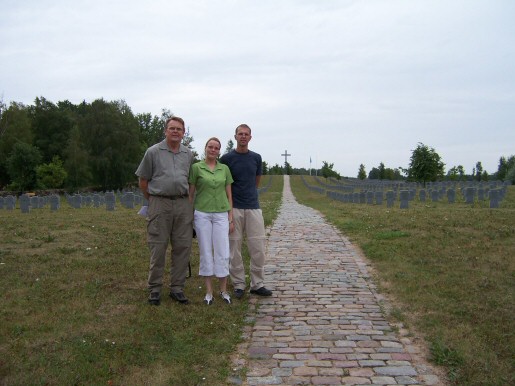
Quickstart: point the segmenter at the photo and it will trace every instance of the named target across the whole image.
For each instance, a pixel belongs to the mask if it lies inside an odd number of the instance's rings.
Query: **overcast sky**
[[[102,98],[109,101],[124,99],[135,113],[151,113],[159,116],[163,107],[184,118],[194,140],[193,145],[200,154],[208,137],[219,136],[224,148],[239,123],[248,123],[253,130],[250,148],[260,153],[270,165],[283,164],[285,149],[292,156],[287,159],[295,167],[317,167],[327,160],[343,176],[356,177],[361,163],[365,165],[367,173],[382,162],[389,168],[407,167],[413,149],[421,142],[436,150],[448,168],[462,164],[468,174],[479,160],[489,173],[496,172],[500,156],[515,155],[515,0],[260,0],[248,1],[222,0],[96,1],[0,0],[0,96],[6,104],[12,101],[33,104],[36,97],[41,96],[52,102],[68,100],[76,104]]]

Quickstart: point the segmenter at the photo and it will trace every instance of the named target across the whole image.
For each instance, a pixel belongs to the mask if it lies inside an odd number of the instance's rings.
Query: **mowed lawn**
[[[204,282],[198,275],[198,246],[194,240],[192,258],[192,277],[187,280],[185,291],[192,304],[185,306],[172,302],[165,287],[160,307],[147,305],[146,279],[149,265],[145,219],[137,214],[137,209],[125,209],[118,204],[115,211],[110,212],[103,208],[72,209],[62,200],[60,210],[52,213],[48,207],[22,214],[18,208],[14,211],[0,210],[0,385],[224,385],[229,376],[242,376],[232,370],[231,357],[241,339],[248,304],[246,298],[228,305],[217,298],[212,306],[207,307],[202,301],[205,295]],[[275,217],[281,197],[283,178],[279,176],[273,178],[267,191],[261,194],[261,204],[265,213],[266,223],[270,224]],[[262,184],[267,185],[269,180],[264,176]],[[169,283],[169,271],[164,282]]]
[[[292,176],[292,189],[298,201],[319,210],[355,244],[361,248],[375,269],[376,279],[382,292],[390,295],[394,304],[390,317],[399,319],[425,337],[435,363],[445,366],[452,382],[459,385],[514,385],[515,379],[515,186],[509,186],[507,196],[499,209],[488,209],[488,201],[469,205],[462,202],[453,204],[413,201],[408,210],[400,210],[398,200],[394,207],[347,203],[331,200],[318,193],[309,191],[298,176]],[[305,177],[310,185],[318,185],[313,177]]]
[[[92,208],[72,209],[65,202],[59,211],[53,214],[48,207],[25,214],[0,209],[0,385],[225,385],[228,377],[243,375],[231,367],[231,356],[240,341],[248,305],[246,300],[236,301],[230,306],[217,301],[209,308],[202,304],[204,283],[198,276],[198,250],[195,241],[192,256],[192,278],[187,279],[186,292],[193,304],[185,307],[175,303],[165,296],[160,307],[147,306],[146,278],[148,270],[148,252],[145,242],[145,220],[134,211],[118,206],[115,212]],[[298,176],[292,176],[292,188],[297,200],[319,210],[363,251],[373,265],[381,291],[392,298],[394,307],[389,316],[398,319],[427,339],[435,362],[446,367],[453,382],[460,385],[514,385],[514,350],[515,202],[515,187],[511,187],[500,209],[490,210],[484,204],[410,203],[409,210],[337,202],[307,190]],[[274,176],[267,192],[261,194],[261,203],[267,224],[274,219],[281,199],[282,176]]]

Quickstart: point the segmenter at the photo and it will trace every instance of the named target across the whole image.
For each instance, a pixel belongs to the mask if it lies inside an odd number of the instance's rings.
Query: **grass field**
[[[434,362],[446,367],[451,381],[458,385],[515,385],[515,298],[515,187],[510,187],[506,198],[499,209],[488,209],[486,203],[467,205],[463,203],[450,204],[412,201],[409,209],[389,208],[374,205],[343,203],[331,200],[320,194],[307,190],[299,176],[292,176],[291,183],[294,194],[299,202],[319,210],[353,242],[361,248],[374,267],[381,292],[390,294],[396,305],[390,314],[416,329],[427,339]],[[305,177],[311,185],[317,185],[315,178]]]
[[[59,212],[51,212],[48,207],[23,214],[19,211],[0,210],[0,307],[0,385],[223,385],[231,374],[230,357],[240,341],[248,304],[246,299],[228,305],[217,298],[211,307],[203,305],[204,281],[198,277],[198,249],[195,241],[192,256],[192,278],[187,279],[186,292],[192,304],[183,307],[165,296],[160,307],[148,306],[146,280],[148,272],[145,219],[136,214],[137,210],[124,209],[119,205],[114,213],[98,208],[71,209],[65,202]],[[270,224],[276,215],[282,192],[282,176],[277,176],[260,198],[266,223]],[[169,271],[165,276],[165,282],[169,280]],[[269,182],[264,176],[263,186]]]
[[[240,340],[248,305],[245,299],[229,306],[219,301],[209,308],[203,304],[203,280],[198,277],[198,251],[195,242],[192,257],[193,277],[187,280],[186,292],[193,304],[185,307],[164,298],[160,307],[147,306],[146,278],[148,270],[148,252],[145,241],[145,220],[132,211],[118,206],[115,212],[90,208],[75,210],[65,205],[55,214],[47,208],[24,213],[0,210],[0,379],[0,385],[223,385],[232,373],[230,358]],[[446,367],[453,382],[459,385],[514,385],[515,329],[514,295],[515,263],[515,187],[511,187],[500,209],[491,210],[481,205],[412,202],[408,210],[365,205],[339,203],[307,190],[297,175],[291,178],[293,193],[300,202],[318,209],[365,253],[375,269],[380,290],[395,299],[391,315],[427,338],[435,362]],[[277,176],[261,198],[265,222],[269,225],[276,215],[282,192],[282,176]]]

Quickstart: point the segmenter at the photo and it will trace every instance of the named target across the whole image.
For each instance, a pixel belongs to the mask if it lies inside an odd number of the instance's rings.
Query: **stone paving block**
[[[250,385],[278,385],[282,384],[282,380],[280,377],[270,376],[268,377],[247,377],[247,383]]]
[[[304,361],[281,361],[280,363],[280,367],[300,367],[304,366]]]
[[[293,374],[297,376],[314,376],[318,375],[318,369],[315,367],[305,366],[301,366],[303,367],[298,367],[293,369]]]
[[[370,368],[353,368],[349,369],[349,375],[355,377],[371,377],[375,375],[374,371]]]
[[[289,385],[310,385],[311,383],[311,377],[292,376],[290,377],[287,378],[289,379],[283,380],[284,384]]]
[[[335,361],[333,362],[333,366],[336,367],[347,368],[358,367],[359,365],[357,361],[351,361],[347,360],[349,361]]]
[[[404,361],[391,360],[386,362],[386,364],[389,366],[409,366],[410,364],[410,362],[408,361]]]
[[[396,383],[400,385],[418,385],[419,383],[418,381],[411,377],[407,376],[397,376],[399,377],[395,377]],[[426,383],[424,382],[425,385],[431,385],[430,383]]]
[[[254,377],[262,377],[267,376],[271,374],[271,369],[260,367],[251,367],[247,372],[247,376]]]
[[[384,367],[375,367],[374,370],[378,375],[403,376],[415,376],[418,374],[412,366],[386,366]]]
[[[319,368],[319,375],[324,376],[336,376],[341,377],[345,375],[345,373],[344,369],[331,367],[332,368]]]
[[[382,377],[371,377],[372,384],[379,385],[393,385],[397,384],[397,381],[392,377],[388,377],[384,376]]]
[[[361,367],[373,367],[384,366],[386,365],[384,361],[372,360],[361,360],[358,362]]]
[[[307,354],[296,354],[295,357],[296,360],[302,360],[304,361],[309,360],[313,360],[317,359],[316,354],[314,354],[308,353],[310,354],[305,353]]]
[[[295,358],[296,357],[292,354],[275,354],[271,357],[274,359],[281,360],[294,360]]]
[[[331,367],[332,365],[331,361],[313,360],[308,360],[307,362],[307,366],[320,367]]]
[[[340,380],[342,381],[341,385],[368,385],[372,384],[371,380],[369,378],[361,377],[344,377]]]
[[[320,376],[316,376],[311,378],[311,381],[313,385],[341,385],[342,379],[341,377],[336,377]]]
[[[292,369],[290,368],[276,368],[272,369],[272,376],[281,377],[290,377],[293,373]]]

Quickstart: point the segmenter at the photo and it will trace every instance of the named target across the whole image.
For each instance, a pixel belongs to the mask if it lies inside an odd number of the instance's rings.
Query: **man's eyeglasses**
[[[182,131],[183,129],[179,127],[168,127],[167,129],[171,131]]]

